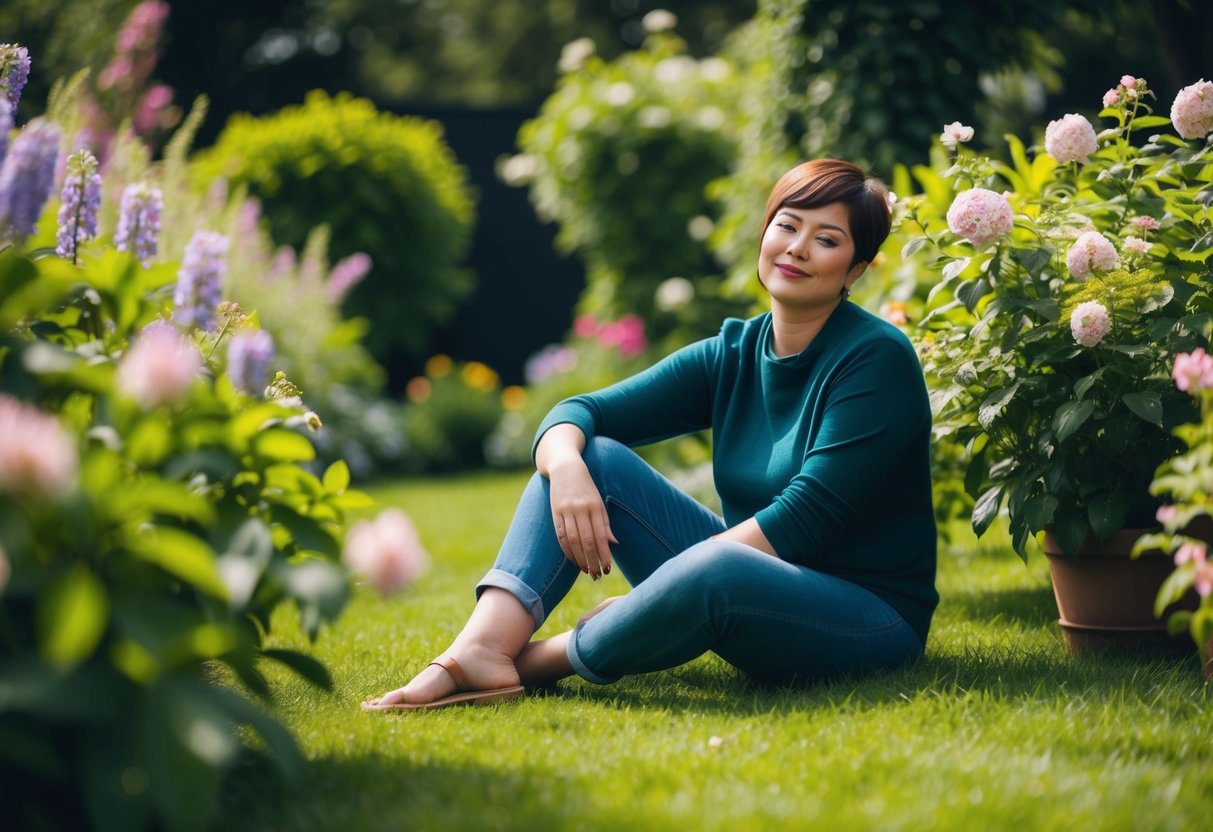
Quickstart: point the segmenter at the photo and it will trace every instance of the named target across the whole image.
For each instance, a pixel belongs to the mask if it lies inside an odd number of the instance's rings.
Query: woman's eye
[[[828,237],[819,237],[818,240],[820,243],[828,247],[835,247],[839,244],[833,239]]]
[[[778,228],[784,231],[791,232],[795,233],[795,227],[788,223],[777,223]]]

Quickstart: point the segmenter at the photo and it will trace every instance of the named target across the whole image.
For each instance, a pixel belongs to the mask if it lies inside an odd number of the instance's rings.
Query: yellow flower
[[[442,378],[449,374],[453,365],[451,358],[447,355],[443,354],[436,354],[426,362],[425,369],[427,376],[434,378]]]
[[[472,388],[485,392],[495,390],[499,383],[499,378],[496,372],[481,362],[473,361],[465,364],[461,371],[461,377],[465,384]]]
[[[502,406],[509,411],[517,411],[522,409],[526,403],[527,393],[523,387],[516,385],[512,385],[505,388],[502,392],[501,396]]]

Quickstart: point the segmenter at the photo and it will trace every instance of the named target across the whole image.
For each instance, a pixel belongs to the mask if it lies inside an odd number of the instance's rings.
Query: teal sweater
[[[643,372],[600,391],[567,399],[552,409],[538,429],[535,442],[555,423],[573,423],[589,438],[602,435],[629,445],[640,445],[707,428],[712,428],[714,479],[728,527],[754,517],[779,557],[862,585],[890,604],[925,640],[938,596],[935,589],[936,541],[929,462],[931,414],[922,370],[912,345],[900,330],[851,303],[843,302],[803,353],[779,359],[773,353],[770,313],[747,320],[727,319],[718,335],[684,347]]]

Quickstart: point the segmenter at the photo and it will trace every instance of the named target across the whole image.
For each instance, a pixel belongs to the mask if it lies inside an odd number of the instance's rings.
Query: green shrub
[[[500,420],[503,411],[498,374],[482,362],[453,362],[447,355],[435,355],[427,361],[425,374],[411,379],[406,388],[408,400],[403,412],[407,464],[416,471],[443,472],[483,466],[485,462],[485,442]]]
[[[345,309],[372,322],[366,344],[378,360],[388,366],[403,358],[422,354],[429,331],[450,315],[472,286],[472,276],[458,266],[469,242],[474,208],[466,176],[443,139],[441,126],[436,122],[378,112],[370,101],[342,94],[334,98],[319,90],[309,93],[303,105],[289,107],[268,116],[233,115],[214,146],[197,154],[191,167],[194,184],[203,189],[222,176],[234,187],[243,185],[261,201],[272,236],[279,243],[301,248],[314,227],[328,225],[331,232],[331,255],[335,260],[362,251],[375,261],[370,275],[350,293]]]
[[[735,81],[730,65],[719,59],[696,60],[685,54],[685,43],[670,33],[655,33],[646,38],[643,48],[607,62],[591,54],[593,45],[584,39],[568,45],[558,90],[546,100],[538,116],[524,125],[517,137],[522,154],[502,164],[502,176],[512,183],[530,185],[530,197],[541,219],[558,222],[557,248],[579,254],[587,267],[587,287],[579,311],[609,318],[635,313],[644,319],[652,340],[661,340],[681,325],[690,324],[682,342],[703,335],[704,318],[720,319],[729,305],[719,299],[718,267],[707,246],[715,215],[704,189],[710,181],[727,174],[734,147],[730,132],[730,93]],[[691,281],[699,298],[691,308],[704,316],[685,322],[676,310],[661,308],[656,297],[659,285],[675,276]]]

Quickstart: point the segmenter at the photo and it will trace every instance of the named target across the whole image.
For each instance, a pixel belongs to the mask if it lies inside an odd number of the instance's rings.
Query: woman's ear
[[[853,265],[848,272],[846,280],[846,284],[848,288],[853,285],[866,270],[870,261],[860,261]]]

